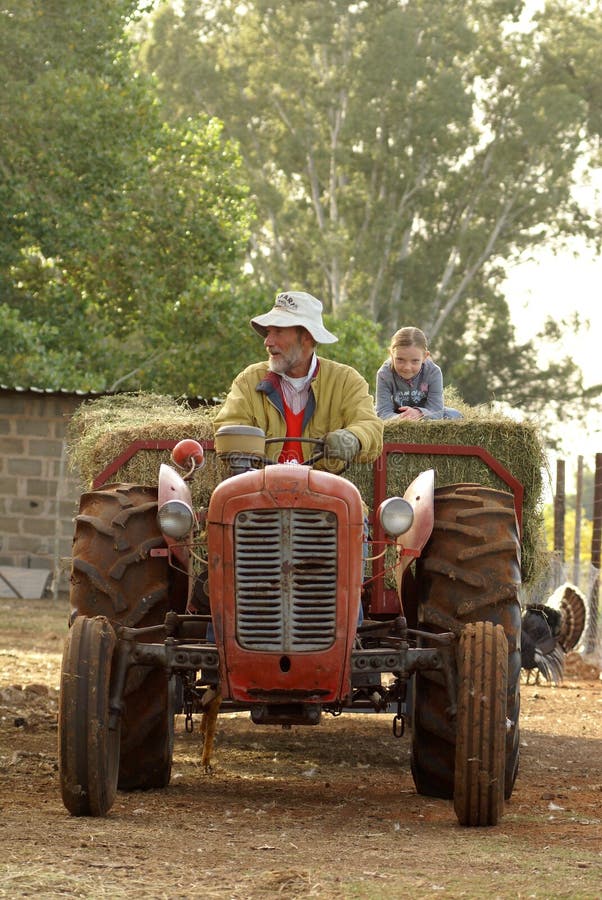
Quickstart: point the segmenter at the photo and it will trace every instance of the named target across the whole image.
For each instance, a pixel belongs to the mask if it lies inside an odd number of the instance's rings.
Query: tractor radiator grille
[[[235,578],[237,638],[242,648],[283,653],[326,649],[331,646],[335,637],[337,569],[337,518],[332,512],[310,509],[260,509],[237,514],[235,525]]]

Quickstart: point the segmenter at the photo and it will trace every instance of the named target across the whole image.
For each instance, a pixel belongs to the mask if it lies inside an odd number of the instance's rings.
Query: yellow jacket
[[[302,437],[323,438],[328,432],[341,428],[348,429],[359,439],[361,449],[354,461],[373,462],[382,452],[384,422],[377,417],[366,381],[354,368],[328,359],[318,358],[318,368],[312,381],[303,422]],[[286,427],[281,394],[278,388],[279,376],[269,371],[268,362],[264,361],[249,366],[236,377],[223,406],[214,420],[215,429],[225,425],[243,424],[262,428],[268,438],[285,437]],[[271,458],[278,458],[283,444],[269,446],[268,453]],[[316,448],[310,444],[303,444],[303,455],[306,460]],[[345,466],[331,463],[327,467],[339,471]],[[317,466],[325,467],[323,460]]]

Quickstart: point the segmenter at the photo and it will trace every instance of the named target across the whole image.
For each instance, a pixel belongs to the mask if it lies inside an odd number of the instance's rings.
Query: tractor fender
[[[405,571],[414,559],[419,557],[432,532],[434,525],[434,469],[429,469],[420,473],[408,487],[404,494],[404,499],[410,503],[414,512],[413,523],[409,530],[397,538],[397,543],[399,558],[399,564],[396,568],[396,576],[398,593],[401,589],[401,582]]]
[[[189,486],[179,474],[169,465],[162,463],[159,470],[158,491],[158,505],[159,509],[167,500],[181,500],[187,504],[193,509],[191,492]],[[171,555],[175,556],[179,562],[188,570],[190,556],[188,541],[184,542],[175,539],[165,534],[164,536]]]

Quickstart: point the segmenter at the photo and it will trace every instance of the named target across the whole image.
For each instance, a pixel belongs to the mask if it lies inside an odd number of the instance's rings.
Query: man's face
[[[277,327],[269,326],[263,343],[269,355],[269,366],[272,371],[278,374],[285,374],[291,377],[300,377],[308,373],[309,363],[313,353],[313,345],[307,337],[307,333],[294,326],[290,327]]]

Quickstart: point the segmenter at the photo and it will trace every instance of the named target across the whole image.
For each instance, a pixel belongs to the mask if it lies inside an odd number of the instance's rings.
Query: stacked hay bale
[[[82,489],[88,489],[96,477],[135,441],[195,439],[210,442],[213,437],[213,421],[218,407],[190,408],[187,402],[155,394],[124,394],[87,401],[76,411],[69,424],[68,437],[71,464],[82,480]],[[463,420],[450,420],[386,423],[384,436],[387,443],[477,446],[485,449],[524,486],[522,556],[523,580],[527,584],[536,578],[544,562],[545,550],[543,539],[541,501],[545,456],[537,427],[532,423],[522,423],[470,409]],[[474,482],[504,490],[510,488],[477,456],[457,456],[451,450],[450,455],[404,452],[388,454],[386,482],[388,495],[402,494],[413,479],[424,469],[434,468],[437,485]],[[160,463],[170,461],[169,450],[143,450],[127,461],[109,480],[156,485]],[[212,451],[207,451],[205,467],[196,475],[192,486],[195,505],[206,506],[214,488],[228,473]],[[357,486],[369,507],[373,506],[374,472],[372,465],[350,466],[346,476]]]
[[[212,421],[217,407],[191,408],[187,401],[150,393],[107,396],[85,402],[76,410],[69,423],[67,437],[70,464],[82,480],[82,489],[88,490],[98,475],[135,441],[169,440],[178,441],[184,438],[193,438],[200,441],[212,441],[214,432]],[[116,481],[152,485],[157,483],[160,463],[171,463],[170,450],[150,450],[139,451],[110,478],[111,483]],[[192,484],[194,502],[199,505],[206,505],[216,484],[223,479],[225,472],[212,452],[207,452],[205,465]]]

